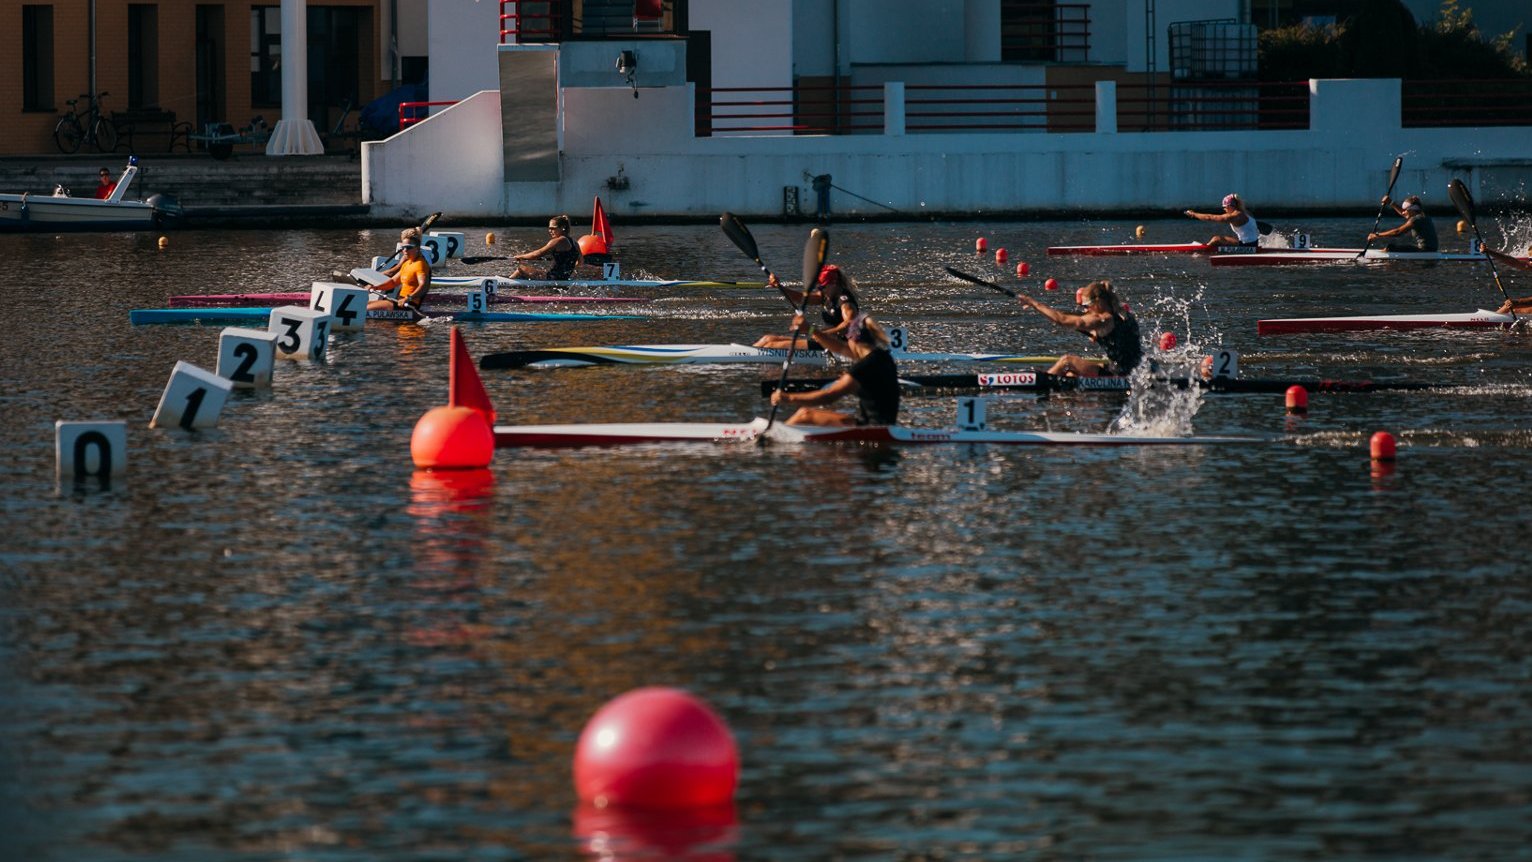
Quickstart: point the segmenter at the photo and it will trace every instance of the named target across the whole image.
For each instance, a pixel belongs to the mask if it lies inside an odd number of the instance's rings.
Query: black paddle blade
[[[431,229],[442,216],[442,212],[433,212],[420,224],[420,229],[423,234]]]
[[[760,257],[756,242],[746,225],[735,215],[729,212],[725,212],[721,215],[720,222],[721,228],[727,237],[747,256],[753,260],[759,261]]]
[[[512,259],[508,256],[464,256],[459,259],[462,264],[469,265],[474,265],[488,262]]]
[[[802,265],[803,287],[805,294],[812,289],[817,281],[821,270],[828,256],[829,244],[829,236],[826,230],[816,227],[811,232],[805,246]]]
[[[1259,235],[1270,235],[1274,230],[1274,226],[1268,222],[1258,220],[1256,223]]]
[[[1397,156],[1390,170],[1389,176],[1388,191],[1391,194],[1402,167],[1402,156]]]
[[[1012,297],[1018,297],[1017,292],[995,283],[951,267],[947,265],[946,270],[949,274],[962,280],[988,288]]]
[[[1448,189],[1449,196],[1459,212],[1468,223],[1476,229],[1474,213],[1474,203],[1466,187],[1461,180],[1455,178],[1449,182]]]

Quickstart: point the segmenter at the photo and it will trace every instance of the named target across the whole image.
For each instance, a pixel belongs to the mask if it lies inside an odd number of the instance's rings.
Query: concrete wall
[[[468,3],[461,0],[429,0],[430,96],[432,100],[453,100],[465,98],[479,91],[497,89],[499,85],[497,50],[499,43],[499,3],[490,0]]]
[[[492,90],[480,92],[383,141],[362,143],[362,202],[373,205],[375,214],[423,215],[436,210],[449,210],[454,213],[490,213],[508,211],[507,190],[503,172],[500,93]]]
[[[831,173],[837,185],[911,216],[1077,212],[1093,215],[1209,207],[1230,190],[1241,193],[1256,209],[1375,210],[1394,156],[1406,154],[1396,194],[1421,193],[1431,208],[1446,207],[1445,185],[1451,177],[1463,177],[1482,204],[1525,199],[1513,177],[1532,175],[1528,128],[1404,129],[1399,125],[1397,80],[1313,81],[1313,128],[1304,131],[1093,134],[948,134],[694,138],[689,86],[647,92],[638,101],[620,89],[565,90],[565,136],[560,183],[519,184],[495,206],[496,168],[470,153],[488,139],[498,148],[499,117],[486,100],[482,110],[461,113],[456,108],[386,142],[367,145],[364,177],[375,212],[446,210],[454,215],[543,217],[550,212],[581,211],[599,193],[613,217],[658,216],[702,217],[725,210],[756,216],[781,215],[784,186],[794,186],[809,200],[804,173]],[[888,216],[890,211],[840,193],[831,195],[836,214]],[[606,182],[620,167],[632,185],[625,191],[607,190]],[[425,174],[405,167],[416,157],[436,169]],[[410,141],[422,129],[436,134],[429,145]],[[411,153],[396,157],[395,147],[408,147]]]

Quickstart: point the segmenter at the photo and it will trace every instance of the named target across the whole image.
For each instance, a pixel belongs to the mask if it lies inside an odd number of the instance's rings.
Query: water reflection
[[[600,809],[590,805],[581,805],[572,813],[573,831],[583,848],[591,857],[608,862],[623,862],[629,860],[683,860],[687,862],[732,862],[736,857],[733,849],[738,840],[737,815],[733,805],[678,810],[652,811],[611,807]]]

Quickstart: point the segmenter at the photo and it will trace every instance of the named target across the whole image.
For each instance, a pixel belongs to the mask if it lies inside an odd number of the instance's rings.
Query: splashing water
[[[1163,377],[1199,379],[1203,355],[1216,349],[1222,338],[1221,332],[1209,325],[1194,326],[1193,319],[1209,320],[1205,300],[1205,285],[1197,284],[1189,297],[1176,296],[1174,284],[1163,293],[1149,299],[1147,306],[1135,311],[1146,339],[1146,358],[1131,374],[1132,389],[1122,411],[1111,423],[1113,433],[1168,436],[1183,436],[1193,433],[1193,420],[1202,403],[1202,389],[1196,386],[1182,387],[1155,380]],[[1159,335],[1165,332],[1187,333],[1177,346],[1169,350],[1158,349]]]

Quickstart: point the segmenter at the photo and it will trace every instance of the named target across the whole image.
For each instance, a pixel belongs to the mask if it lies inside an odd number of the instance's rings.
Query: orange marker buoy
[[[1396,440],[1388,431],[1378,431],[1373,434],[1370,441],[1371,459],[1375,461],[1394,461],[1396,457]]]
[[[611,805],[673,810],[730,803],[737,785],[739,765],[737,748],[729,728],[703,701],[688,693],[675,688],[649,687],[627,692],[604,705],[587,723],[578,739],[573,766],[575,788],[580,799],[601,809]]]
[[[1044,289],[1047,291],[1056,291],[1059,287],[1057,279],[1049,277],[1044,283]]]
[[[477,469],[487,467],[493,458],[495,442],[493,431],[482,412],[467,406],[439,406],[427,411],[417,423],[412,434],[410,445],[411,456],[416,467],[422,469]]]
[[[1292,385],[1286,391],[1286,413],[1291,414],[1306,414],[1308,409],[1308,394],[1305,388],[1299,385]]]
[[[1016,273],[1018,278],[1024,278],[1028,276],[1030,271],[1030,268],[1028,263],[1024,261],[1016,263]]]
[[[1174,349],[1178,343],[1177,335],[1173,332],[1165,332],[1161,334],[1159,341],[1159,349],[1162,351],[1168,351]]]
[[[1136,227],[1135,232],[1135,238],[1142,239],[1146,234],[1146,230],[1144,226],[1140,224]]]
[[[486,234],[485,239],[486,245],[494,245],[496,240],[496,236],[492,231]]]
[[[1465,220],[1460,220],[1457,222],[1456,227],[1457,233],[1461,234],[1465,232],[1467,228],[1467,224]]]
[[[1214,359],[1212,355],[1207,355],[1202,358],[1199,368],[1200,376],[1204,379],[1211,379],[1213,375]]]
[[[163,250],[168,248],[169,242],[168,237],[164,236],[159,236],[157,244],[159,249]]]
[[[987,250],[987,240],[983,237],[978,237],[975,243],[976,254],[984,254]]]
[[[995,253],[995,260],[997,264],[1004,265],[1008,260],[1008,254],[1006,248],[998,248]]]

